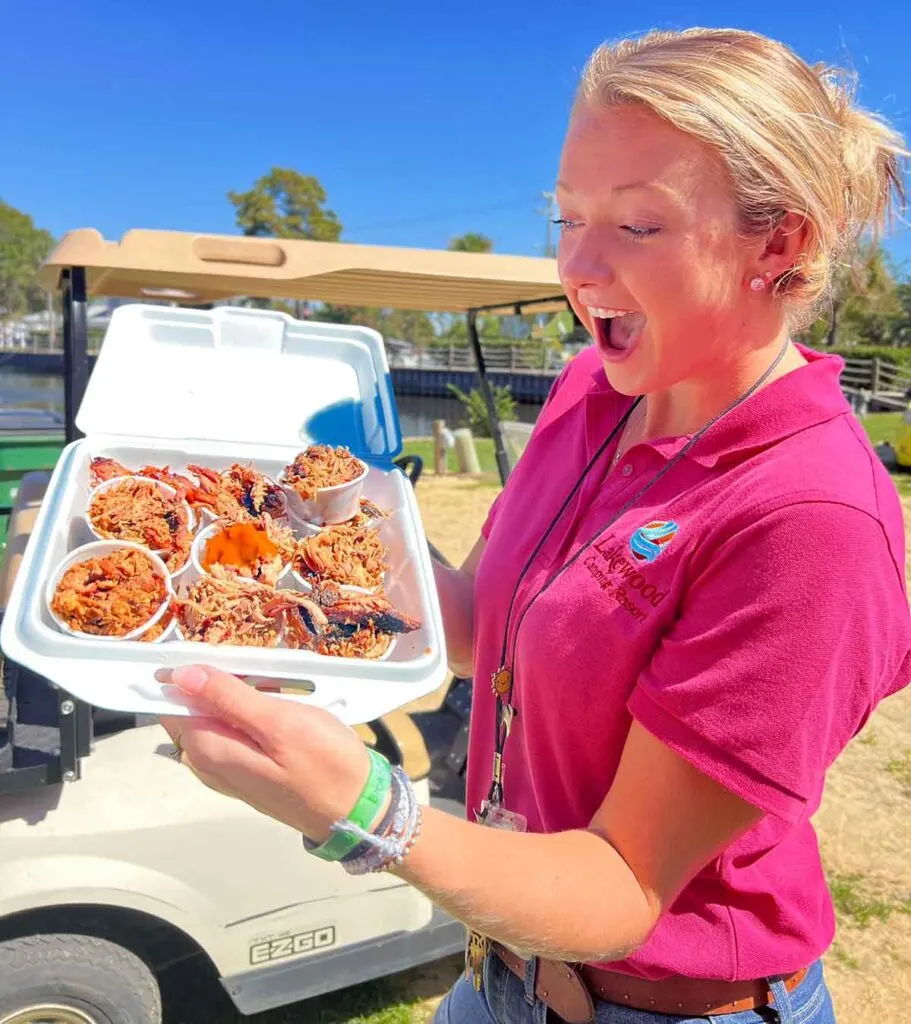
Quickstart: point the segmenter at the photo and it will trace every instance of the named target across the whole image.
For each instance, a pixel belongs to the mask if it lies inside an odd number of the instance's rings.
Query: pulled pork
[[[388,566],[385,560],[386,550],[374,529],[342,524],[326,528],[319,533],[300,541],[292,561],[293,568],[306,581],[314,586],[327,581],[370,590],[380,585]]]
[[[128,476],[139,476],[160,481],[174,488],[182,498],[186,497],[188,492],[195,484],[187,477],[173,472],[167,467],[158,467],[151,465],[144,466],[137,471],[132,471],[113,459],[104,457],[98,457],[91,460],[90,467],[90,477],[93,487],[109,479]]]
[[[118,637],[139,628],[154,616],[167,596],[166,583],[148,556],[132,549],[122,549],[72,565],[65,571],[57,585],[51,604],[52,611],[72,629],[87,634]]]
[[[214,532],[205,544],[200,560],[202,567],[216,579],[248,579],[271,586],[276,584],[295,549],[295,540],[291,530],[272,521],[267,514],[257,521],[231,523]]]
[[[189,492],[188,499],[193,506],[209,509],[216,517],[239,521],[250,521],[267,514],[274,518],[282,516],[285,510],[285,499],[280,487],[249,466],[236,463],[219,472],[200,465],[188,464],[188,469],[198,476],[199,484]]]
[[[189,528],[189,510],[179,496],[171,496],[164,493],[150,481],[129,477],[95,495],[88,509],[89,519],[99,535],[107,539],[128,540],[142,544],[159,554],[172,573],[186,565],[192,540]]]
[[[177,598],[177,614],[182,633],[187,640],[206,643],[272,648],[278,646],[282,633],[282,618],[280,613],[269,611],[275,592],[268,587],[203,577],[189,587],[185,598]]]
[[[319,490],[350,482],[358,478],[364,472],[364,465],[345,447],[316,444],[310,446],[295,457],[294,461],[283,469],[282,480],[294,489],[303,500],[313,500]]]

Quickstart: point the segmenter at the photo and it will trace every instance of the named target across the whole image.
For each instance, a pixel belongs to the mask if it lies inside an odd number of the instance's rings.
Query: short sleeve
[[[760,809],[793,823],[816,810],[825,772],[883,697],[908,683],[911,622],[903,578],[878,520],[860,510],[838,503],[808,502],[777,509],[729,534],[720,544],[694,555],[694,570],[679,615],[639,679],[629,702],[629,711],[642,726],[706,774]]]

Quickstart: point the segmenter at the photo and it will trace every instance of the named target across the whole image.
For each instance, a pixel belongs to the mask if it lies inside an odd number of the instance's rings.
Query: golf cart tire
[[[162,1014],[159,988],[152,972],[141,959],[124,948],[106,940],[76,934],[44,934],[15,939],[0,944],[0,1023],[30,1008],[61,1006],[82,1013],[95,1024],[161,1024]]]

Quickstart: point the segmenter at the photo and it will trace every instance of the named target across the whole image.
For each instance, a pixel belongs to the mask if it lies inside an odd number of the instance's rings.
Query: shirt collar
[[[845,363],[840,357],[819,352],[797,344],[797,348],[807,361],[805,365],[777,379],[743,402],[711,427],[685,456],[702,466],[711,467],[721,462],[738,461],[803,430],[845,414],[850,408],[838,381]],[[621,416],[632,400],[620,400],[608,383],[602,365],[592,375],[591,395],[611,395]],[[670,459],[680,451],[690,439],[690,435],[657,439],[647,444],[665,459]]]

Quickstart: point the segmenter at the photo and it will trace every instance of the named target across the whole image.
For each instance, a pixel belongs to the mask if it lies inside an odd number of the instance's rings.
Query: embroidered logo
[[[629,543],[630,550],[637,561],[650,563],[654,562],[675,536],[678,530],[678,525],[672,521],[651,521],[634,532],[630,538]]]

